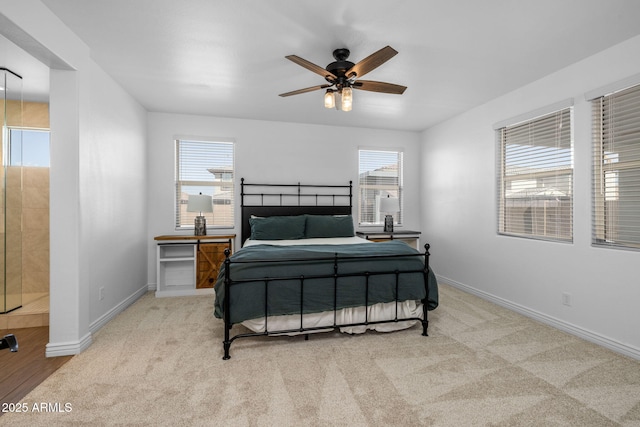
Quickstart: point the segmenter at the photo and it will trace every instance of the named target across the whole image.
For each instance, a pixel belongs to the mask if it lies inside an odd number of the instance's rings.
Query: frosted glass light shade
[[[325,94],[324,99],[324,104],[325,108],[334,108],[335,106],[335,96],[334,92],[330,89],[328,89]]]
[[[352,97],[352,88],[350,87],[344,87],[342,90],[342,111],[351,111],[353,98]]]

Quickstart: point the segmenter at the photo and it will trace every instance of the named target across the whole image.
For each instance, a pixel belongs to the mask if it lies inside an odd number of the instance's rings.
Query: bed
[[[337,330],[352,334],[373,330],[387,332],[409,328],[419,322],[422,326],[422,335],[427,336],[427,312],[438,306],[437,282],[429,266],[429,244],[421,253],[400,240],[376,243],[355,236],[352,215],[352,183],[345,185],[262,184],[248,183],[241,178],[241,230],[242,248],[231,255],[228,250],[215,285],[216,297],[214,307],[215,316],[224,320],[223,360],[230,359],[230,346],[235,339],[260,336],[304,335],[306,340],[313,333]],[[232,326],[239,324],[250,330],[231,335]]]

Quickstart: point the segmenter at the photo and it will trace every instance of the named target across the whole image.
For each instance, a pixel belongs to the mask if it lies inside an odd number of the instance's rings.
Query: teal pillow
[[[292,240],[304,238],[306,218],[303,214],[296,216],[284,216],[256,217],[250,218],[249,221],[251,228],[251,240]]]
[[[354,236],[353,220],[351,215],[338,215],[334,216],[330,215],[307,215],[305,234],[305,238],[319,238],[342,237],[350,237]]]

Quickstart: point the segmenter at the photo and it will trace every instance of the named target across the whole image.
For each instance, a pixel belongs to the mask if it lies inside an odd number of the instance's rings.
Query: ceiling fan
[[[349,49],[343,48],[333,50],[333,57],[337,60],[323,68],[295,55],[291,55],[284,57],[295,63],[325,78],[328,83],[280,94],[279,96],[284,97],[300,94],[323,89],[327,89],[324,98],[326,108],[335,108],[345,111],[350,111],[352,106],[352,88],[367,91],[394,94],[403,94],[406,89],[406,86],[383,82],[358,79],[394,57],[398,52],[388,45],[355,64],[347,60],[350,54]],[[336,101],[336,96],[340,98]]]

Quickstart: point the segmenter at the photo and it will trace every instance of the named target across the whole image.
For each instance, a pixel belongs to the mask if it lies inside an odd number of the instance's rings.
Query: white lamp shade
[[[212,197],[208,195],[189,195],[188,197],[187,212],[194,212],[209,213],[213,212]]]
[[[399,198],[385,197],[380,199],[380,211],[384,213],[395,213],[399,211],[400,210],[399,203]]]

